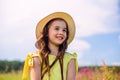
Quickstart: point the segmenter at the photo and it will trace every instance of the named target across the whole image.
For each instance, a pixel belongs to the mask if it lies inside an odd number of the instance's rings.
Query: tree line
[[[0,60],[0,73],[7,72],[16,71],[24,69],[23,68],[24,61],[16,61],[18,60],[10,61],[4,60]]]
[[[0,61],[0,73],[7,72],[16,71],[23,70],[24,61],[12,60],[14,61],[1,60]],[[79,69],[81,69],[87,67],[92,69],[96,69],[96,68],[100,69],[102,67],[100,66],[82,66],[84,67],[80,66]],[[116,72],[120,72],[120,66],[106,66],[109,68],[114,68]]]

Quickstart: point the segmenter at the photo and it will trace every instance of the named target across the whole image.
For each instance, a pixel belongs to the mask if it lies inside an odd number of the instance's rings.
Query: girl
[[[76,59],[76,54],[71,54],[67,52],[66,51],[67,48],[69,43],[73,40],[75,32],[75,26],[74,22],[72,18],[69,14],[62,12],[55,12],[42,19],[37,25],[36,30],[36,36],[37,40],[36,43],[36,47],[39,49],[34,53],[29,53],[25,61],[23,73],[22,80],[26,80],[29,74],[31,80],[75,80],[76,72],[77,74],[78,67]]]

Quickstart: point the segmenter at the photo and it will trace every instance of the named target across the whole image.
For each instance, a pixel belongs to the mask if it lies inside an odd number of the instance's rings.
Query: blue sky
[[[50,1],[51,0],[45,0],[41,2],[40,0],[1,0],[0,3],[0,53],[0,60],[21,60],[21,61],[25,60],[26,54],[29,52],[34,52],[36,49],[34,45],[35,41],[36,41],[35,32],[36,25],[38,21],[47,15],[53,12],[59,11],[63,11],[69,13],[74,18],[76,26],[76,33],[75,37],[73,41],[69,46],[67,51],[71,53],[76,52],[78,56],[78,61],[80,66],[91,65],[100,65],[102,64],[102,60],[104,60],[107,65],[119,65],[120,67],[120,57],[119,59],[120,53],[120,4],[119,0],[78,0],[74,1],[66,0],[62,0],[58,1],[54,0]]]
[[[84,53],[84,57],[81,58],[80,61],[83,60],[86,62],[87,62],[87,64],[99,65],[102,64],[102,60],[103,60],[105,61],[107,65],[113,65],[113,64],[115,65],[120,62],[120,56],[119,58],[120,54],[120,41],[118,40],[118,36],[120,35],[119,31],[118,33],[113,32],[115,33],[103,34],[96,35],[89,37],[85,38],[82,40],[88,41],[91,45],[91,49]],[[114,63],[111,63],[112,62]]]

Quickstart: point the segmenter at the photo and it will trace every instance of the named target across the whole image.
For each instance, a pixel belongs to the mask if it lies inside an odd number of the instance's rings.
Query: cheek
[[[66,32],[66,38],[70,37],[69,36]]]
[[[65,35],[65,40],[67,37],[67,33],[65,33],[64,37]]]
[[[49,30],[48,35],[48,37],[53,37],[55,34],[55,32],[51,30]]]

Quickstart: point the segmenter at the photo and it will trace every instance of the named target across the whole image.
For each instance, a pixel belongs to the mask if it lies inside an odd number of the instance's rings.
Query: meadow
[[[0,73],[0,80],[21,80],[22,73],[21,69],[20,71],[16,71],[18,72],[14,71],[6,73]]]
[[[86,66],[82,67],[79,67],[79,70],[76,76],[76,80],[120,80],[120,66],[106,66],[105,62],[104,64],[103,62],[103,66],[88,66],[84,67]],[[0,80],[21,80],[22,74],[22,68],[21,70],[17,70],[16,72],[16,70],[12,70],[8,72],[7,71],[5,72],[0,72]],[[9,68],[8,69],[9,71]]]
[[[93,69],[93,67],[86,67],[82,68],[84,67],[80,68],[79,67],[79,71],[77,75],[76,76],[76,80],[120,80],[120,72],[115,70],[117,69],[114,67],[107,67],[103,66],[105,67],[98,67],[100,68],[97,67]],[[18,71],[17,72],[15,71],[14,71],[6,73],[0,73],[0,80],[21,80],[22,72],[22,70]]]
[[[94,69],[91,67],[79,68],[79,72],[78,73],[76,76],[76,80],[120,80],[120,69],[119,71],[120,67],[118,66],[108,66],[110,67],[106,66],[100,66],[98,67],[94,67]]]

